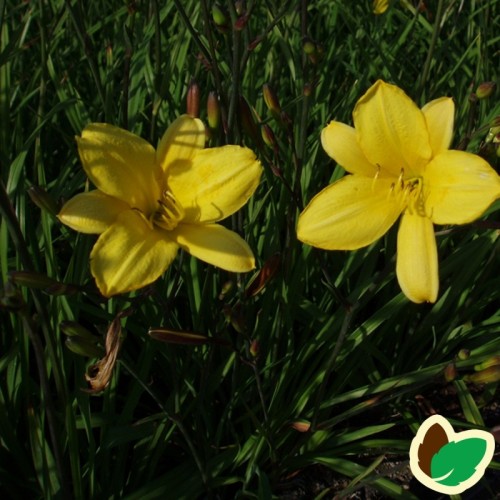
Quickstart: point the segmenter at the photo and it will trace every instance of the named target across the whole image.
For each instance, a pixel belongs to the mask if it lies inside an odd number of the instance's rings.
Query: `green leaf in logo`
[[[452,441],[443,446],[432,458],[431,463],[431,477],[438,483],[448,486],[456,486],[470,478],[476,472],[476,468],[483,458],[486,452],[487,444],[485,440],[478,438],[469,438],[458,441]]]

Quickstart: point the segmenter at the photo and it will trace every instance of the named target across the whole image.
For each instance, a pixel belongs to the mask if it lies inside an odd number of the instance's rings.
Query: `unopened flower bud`
[[[470,350],[468,349],[461,349],[458,353],[458,359],[462,361],[469,359],[470,355]]]
[[[240,16],[244,13],[246,9],[244,0],[237,0],[234,5],[235,5],[235,9],[236,13]]]
[[[261,134],[265,144],[275,150],[277,149],[277,144],[275,136],[273,131],[269,125],[265,124],[263,124],[261,130]]]
[[[86,340],[92,343],[96,343],[101,339],[92,333],[87,329],[77,322],[68,320],[61,322],[59,326],[61,332],[69,337],[78,337]]]
[[[210,129],[214,130],[218,129],[220,122],[220,117],[221,113],[220,110],[220,106],[218,94],[214,91],[210,91],[208,95],[207,102],[207,119]]]
[[[306,37],[303,41],[303,48],[304,52],[308,55],[314,54],[316,51],[316,45],[310,38]]]
[[[306,420],[298,420],[291,423],[291,427],[295,430],[302,433],[308,432],[311,426],[310,422]]]
[[[57,284],[57,281],[43,274],[29,271],[13,271],[9,273],[11,281],[17,285],[21,286],[25,286],[29,288],[41,289],[45,289]]]
[[[212,18],[216,26],[220,28],[227,28],[228,26],[228,19],[226,15],[220,6],[216,4],[215,3],[212,7]]]
[[[192,79],[189,85],[187,93],[187,114],[194,118],[199,118],[200,104],[200,90],[199,86],[196,81]]]
[[[45,189],[39,186],[31,186],[28,190],[28,194],[35,205],[43,211],[47,212],[55,217],[59,212],[59,208],[57,204],[53,198],[47,193]]]
[[[309,97],[312,93],[314,88],[312,84],[310,83],[306,83],[303,88],[303,95],[307,97]]]
[[[500,365],[495,365],[490,367],[473,374],[467,375],[469,376],[464,377],[465,380],[477,384],[482,384],[495,383],[500,381]]]
[[[492,81],[488,81],[490,82],[484,82],[479,85],[476,90],[476,95],[478,99],[484,99],[488,98],[495,92],[496,88],[496,83]]]
[[[483,370],[490,367],[498,365],[500,366],[500,356],[496,355],[489,358],[481,363],[474,366],[474,369],[477,371]]]
[[[251,342],[249,350],[250,354],[253,358],[257,358],[259,354],[260,350],[260,345],[258,341],[258,340],[255,339]]]
[[[82,338],[76,337],[67,337],[65,341],[65,346],[69,349],[74,353],[79,355],[91,358],[101,358],[104,354],[104,349]]]
[[[241,125],[244,131],[252,140],[257,147],[261,148],[263,145],[260,131],[254,119],[253,113],[248,103],[244,97],[240,95],[239,104],[239,116],[241,121]]]
[[[444,377],[446,382],[449,382],[454,381],[457,375],[457,371],[455,366],[454,363],[450,363],[445,367],[444,372]]]
[[[500,126],[494,126],[492,127],[491,127],[485,139],[486,144],[487,143],[496,143],[500,142],[499,135],[500,137]]]
[[[244,14],[244,15],[239,16],[234,25],[234,29],[238,31],[242,31],[246,26],[250,17],[249,14]]]
[[[275,92],[269,84],[263,84],[263,95],[266,105],[273,115],[280,115],[282,110],[277,96]]]

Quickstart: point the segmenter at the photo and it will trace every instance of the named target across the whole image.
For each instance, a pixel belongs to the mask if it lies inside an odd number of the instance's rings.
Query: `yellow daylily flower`
[[[402,214],[397,241],[398,246],[396,272],[399,283],[405,295],[413,302],[436,302],[439,285],[437,248],[432,224],[463,224],[476,220],[500,195],[500,178],[485,160],[476,155],[461,151],[449,150],[452,137],[454,118],[454,105],[451,98],[441,98],[431,101],[421,109],[399,88],[379,80],[358,100],[353,113],[354,128],[334,120],[322,131],[321,140],[326,153],[350,174],[329,186],[314,197],[299,217],[297,232],[299,240],[316,247],[331,250],[353,250],[369,245],[385,234]]]
[[[372,10],[374,14],[379,15],[384,13],[388,8],[389,4],[389,0],[373,0],[372,6]]]
[[[201,260],[231,272],[247,272],[255,267],[254,256],[247,243],[237,234],[216,223],[234,213],[244,205],[257,188],[262,171],[261,164],[250,149],[234,145],[205,149],[205,127],[200,120],[183,114],[174,121],[163,136],[156,151],[148,142],[127,131],[108,124],[94,123],[88,125],[77,139],[78,148],[84,170],[97,189],[92,191],[76,195],[65,204],[58,216],[63,223],[80,232],[100,235],[91,253],[91,271],[102,294],[109,296],[138,289],[156,280],[169,266],[180,247]]]

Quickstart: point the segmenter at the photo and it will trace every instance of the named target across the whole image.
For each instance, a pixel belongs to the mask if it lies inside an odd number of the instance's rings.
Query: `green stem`
[[[416,93],[417,97],[420,97],[424,87],[428,80],[435,47],[436,45],[440,30],[440,27],[443,16],[444,10],[444,0],[439,0],[433,30],[432,36],[422,74]]]

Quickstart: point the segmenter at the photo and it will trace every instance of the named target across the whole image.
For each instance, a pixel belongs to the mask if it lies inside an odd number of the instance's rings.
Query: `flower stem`
[[[428,81],[430,70],[431,64],[433,59],[434,51],[436,45],[440,30],[440,26],[442,21],[444,10],[444,0],[439,0],[435,19],[434,23],[432,36],[428,51],[427,56],[418,86],[417,88],[416,97],[420,97],[424,87]]]

